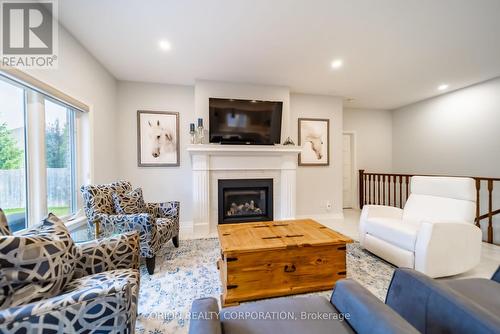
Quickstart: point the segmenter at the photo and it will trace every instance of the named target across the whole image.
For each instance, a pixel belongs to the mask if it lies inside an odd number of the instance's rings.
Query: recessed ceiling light
[[[331,62],[331,67],[334,69],[338,69],[343,66],[343,61],[340,59],[336,59]]]
[[[442,91],[447,89],[449,86],[448,84],[442,84],[438,86],[438,90]]]
[[[169,41],[165,40],[160,40],[158,44],[159,48],[164,51],[169,51],[171,49],[171,45]]]

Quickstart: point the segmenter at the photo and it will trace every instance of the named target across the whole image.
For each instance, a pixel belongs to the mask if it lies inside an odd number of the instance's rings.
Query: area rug
[[[141,280],[139,302],[138,319],[136,329],[139,334],[187,333],[189,325],[189,311],[193,300],[197,298],[211,296],[219,299],[221,293],[219,275],[216,264],[220,256],[218,239],[213,239],[182,240],[179,248],[174,248],[170,243],[157,258],[155,274],[149,275],[144,265],[141,266]],[[363,250],[358,243],[348,244],[347,251],[347,269],[348,277],[353,278],[367,288],[379,298],[384,300],[394,269],[392,265]],[[314,294],[330,298],[331,290]],[[304,295],[284,298],[299,298]]]

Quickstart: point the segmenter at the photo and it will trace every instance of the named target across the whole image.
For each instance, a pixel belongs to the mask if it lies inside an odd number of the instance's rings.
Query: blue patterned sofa
[[[149,274],[153,274],[155,266],[155,257],[159,250],[171,239],[175,247],[179,247],[179,202],[174,201],[162,203],[146,203],[146,208],[147,212],[136,214],[117,214],[113,201],[113,193],[119,194],[125,194],[132,191],[131,183],[126,181],[119,181],[114,183],[101,185],[86,185],[81,187],[81,191],[84,201],[84,208],[90,225],[92,225],[98,222],[102,236],[109,236],[115,233],[121,233],[129,231],[138,231],[140,236],[140,256],[146,258],[147,267]]]
[[[135,327],[139,286],[139,235],[135,232],[79,244],[74,244],[63,222],[53,215],[49,215],[39,226],[11,235],[4,213],[0,210],[0,333],[87,333],[96,331],[100,333],[134,333]]]

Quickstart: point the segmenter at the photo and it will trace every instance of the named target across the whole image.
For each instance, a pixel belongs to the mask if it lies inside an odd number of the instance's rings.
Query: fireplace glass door
[[[246,179],[244,180],[219,180],[219,223],[234,223],[256,221],[267,221],[273,219],[272,200],[272,179]]]

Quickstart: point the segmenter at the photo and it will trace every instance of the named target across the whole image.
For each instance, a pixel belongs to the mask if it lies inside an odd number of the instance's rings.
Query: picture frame
[[[299,155],[298,166],[329,166],[330,162],[330,119],[302,118],[298,118],[298,143],[303,149]]]
[[[137,110],[137,151],[138,167],[175,167],[180,166],[179,118],[179,112],[161,111]]]

